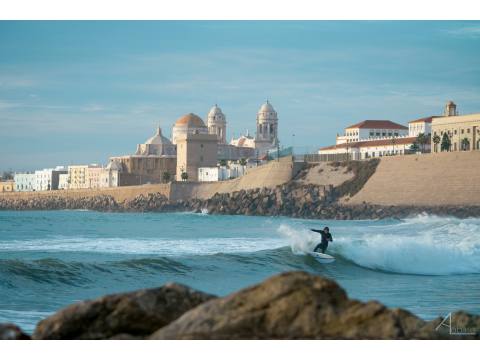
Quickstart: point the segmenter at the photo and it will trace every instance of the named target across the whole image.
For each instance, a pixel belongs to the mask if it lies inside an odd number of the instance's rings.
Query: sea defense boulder
[[[0,340],[29,340],[30,336],[26,334],[17,326],[13,324],[7,323],[0,323]]]
[[[214,296],[177,284],[168,284],[161,287],[105,296],[94,300],[83,301],[65,308],[38,323],[33,335],[33,339],[130,339],[143,338],[176,319],[185,312],[204,302],[214,298]]]
[[[414,339],[429,339],[448,338],[448,334],[434,330],[437,323],[429,323],[402,309],[389,309],[374,300],[365,303],[349,299],[344,290],[332,280],[302,272],[291,272],[275,276],[255,286],[250,287],[225,297],[209,301],[187,312],[170,324],[152,334],[151,339]],[[469,316],[470,325],[477,322],[480,317]]]

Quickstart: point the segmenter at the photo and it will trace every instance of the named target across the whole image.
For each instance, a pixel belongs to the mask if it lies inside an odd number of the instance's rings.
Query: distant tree
[[[3,180],[12,180],[14,179],[14,175],[12,171],[3,171],[3,173],[1,177],[0,178]]]
[[[164,171],[166,172],[163,172],[162,177],[163,182],[168,183],[170,181],[171,177],[170,173],[168,171]]]
[[[222,167],[228,166],[227,165],[227,161],[224,159],[223,159],[219,161],[219,165]]]
[[[461,141],[461,149],[462,151],[466,151],[469,150],[470,146],[470,142],[468,138],[463,138]]]
[[[181,177],[182,181],[187,181],[188,179],[188,173],[184,171],[181,173]]]
[[[415,141],[410,147],[410,149],[411,151],[416,153],[417,151],[418,153],[419,147],[419,146],[417,142]]]
[[[241,158],[239,161],[239,164],[242,166],[246,166],[247,164],[247,162],[245,158]]]
[[[437,134],[435,134],[432,139],[434,144],[434,149],[435,153],[437,151],[438,145],[441,141],[440,135],[439,137]]]
[[[396,137],[394,137],[396,136],[392,137],[391,142],[393,151],[392,149],[392,155],[396,154],[395,153]]]
[[[429,137],[423,133],[419,133],[417,136],[416,142],[418,143],[420,147],[422,152],[425,152],[425,146],[429,141]]]
[[[441,146],[441,151],[450,151],[451,146],[451,142],[450,138],[446,132],[445,132],[442,137]]]

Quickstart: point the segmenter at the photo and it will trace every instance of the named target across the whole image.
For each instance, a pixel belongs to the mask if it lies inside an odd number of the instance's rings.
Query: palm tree
[[[434,144],[434,152],[437,152],[438,144],[439,144],[441,140],[440,137],[436,134],[435,134],[432,139]]]
[[[466,151],[469,150],[470,144],[470,142],[468,138],[463,138],[461,141],[461,149],[462,151]]]
[[[419,147],[417,142],[415,140],[415,143],[414,141],[410,147],[410,150],[415,153],[419,150]]]
[[[451,146],[451,142],[450,138],[447,133],[446,131],[443,135],[441,143],[441,151],[450,151]]]
[[[392,155],[396,154],[395,153],[395,147],[396,141],[396,137],[394,136],[391,140],[391,141],[393,148],[393,153]]]
[[[170,181],[171,177],[170,173],[167,171],[165,171],[162,176],[163,181],[166,183],[168,183]]]
[[[428,142],[428,135],[427,137],[424,133],[420,133],[417,135],[417,139],[416,142],[420,145],[422,153],[424,152],[425,148],[425,146]]]

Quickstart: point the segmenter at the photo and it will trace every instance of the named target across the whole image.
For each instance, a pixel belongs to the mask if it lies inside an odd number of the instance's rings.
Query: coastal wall
[[[382,158],[375,172],[357,194],[346,202],[350,204],[360,204],[364,202],[372,204],[393,206],[402,205],[425,206],[445,206],[460,205],[471,206],[480,204],[480,150],[470,152],[455,152],[404,156],[386,157]]]
[[[142,194],[155,193],[160,193],[169,199],[170,193],[170,184],[152,184],[148,185],[130,186],[99,189],[80,189],[47,191],[27,192],[22,192],[0,193],[0,199],[30,199],[55,196],[60,198],[75,199],[100,196],[111,196],[118,202],[129,201]]]
[[[273,188],[288,182],[292,179],[293,175],[300,171],[304,164],[293,162],[291,157],[280,158],[280,161],[272,161],[264,165],[254,168],[249,169],[245,175],[239,178],[227,181],[206,183],[204,182],[175,182],[168,184],[156,184],[133,186],[128,186],[100,189],[86,189],[64,190],[29,192],[22,192],[0,193],[0,199],[24,200],[35,199],[53,196],[68,199],[76,199],[103,196],[111,196],[116,202],[121,203],[125,201],[129,201],[141,195],[146,195],[155,193],[159,193],[171,201],[186,200],[193,198],[206,199],[210,198],[216,193],[230,193],[235,191],[255,189],[256,188]]]
[[[230,193],[242,190],[249,190],[259,188],[274,188],[279,185],[289,182],[296,173],[303,167],[303,163],[297,163],[293,162],[291,157],[284,157],[277,161],[272,161],[264,165],[254,168],[248,169],[246,174],[242,177],[226,181],[206,183],[180,182],[172,184],[170,201],[187,200],[192,198],[205,199],[211,198],[216,193]]]

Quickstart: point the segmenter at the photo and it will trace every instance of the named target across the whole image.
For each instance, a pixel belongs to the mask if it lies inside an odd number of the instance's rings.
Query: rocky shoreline
[[[452,216],[460,218],[475,217],[480,217],[480,206],[461,207],[457,206],[381,206],[364,203],[359,205],[347,205],[338,201],[339,196],[338,189],[327,186],[305,185],[293,181],[287,184],[271,189],[266,188],[220,194],[216,194],[210,199],[193,199],[186,201],[170,202],[162,193],[150,193],[146,195],[140,195],[129,201],[117,202],[112,196],[104,195],[91,197],[69,198],[54,195],[34,197],[26,199],[18,198],[0,198],[0,210],[67,210],[82,209],[106,212],[205,212],[211,214],[267,216],[285,216],[298,218],[319,219],[356,220],[395,218],[405,218],[422,214],[427,214],[443,216]]]
[[[105,296],[97,299],[84,301],[70,305],[38,323],[32,336],[24,333],[19,327],[12,324],[0,324],[0,339],[34,339],[38,340],[55,339],[151,339],[155,340],[166,339],[480,339],[480,316],[459,312],[451,313],[451,326],[471,335],[456,334],[442,326],[438,327],[443,319],[439,318],[432,321],[425,321],[405,310],[396,308],[390,309],[375,301],[362,302],[348,298],[346,292],[335,282],[329,279],[304,272],[290,272],[274,276],[261,283],[220,298],[177,284],[168,284],[161,287]]]

